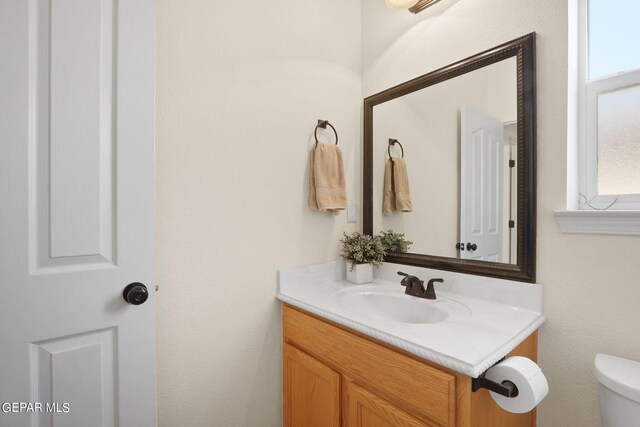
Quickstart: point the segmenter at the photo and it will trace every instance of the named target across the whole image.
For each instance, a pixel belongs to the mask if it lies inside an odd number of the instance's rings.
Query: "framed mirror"
[[[385,261],[403,264],[530,282],[535,282],[536,212],[536,163],[535,32],[368,97],[364,101],[364,233],[373,235],[388,230],[404,234],[413,244],[407,253],[389,252]]]

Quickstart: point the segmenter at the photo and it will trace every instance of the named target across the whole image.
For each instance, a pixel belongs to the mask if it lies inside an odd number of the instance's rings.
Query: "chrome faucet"
[[[438,278],[429,280],[425,291],[424,285],[424,281],[420,280],[416,276],[405,274],[407,273],[399,272],[397,274],[405,277],[401,281],[401,285],[406,287],[405,294],[427,299],[434,300],[437,298],[436,296],[434,284],[437,282],[442,283],[445,281],[441,278]]]

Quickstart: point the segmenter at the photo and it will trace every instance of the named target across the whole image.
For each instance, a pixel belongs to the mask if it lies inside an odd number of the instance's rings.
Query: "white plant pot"
[[[372,282],[373,278],[373,267],[371,263],[363,264],[357,264],[351,270],[351,265],[347,262],[346,269],[347,281],[356,284],[361,284],[368,283]]]

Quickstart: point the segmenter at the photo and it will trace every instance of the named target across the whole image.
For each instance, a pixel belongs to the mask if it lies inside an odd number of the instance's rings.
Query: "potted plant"
[[[407,252],[413,243],[413,242],[406,239],[404,233],[396,233],[391,230],[386,231],[382,231],[378,234],[383,247],[385,253],[394,252],[400,252],[404,253]]]
[[[377,266],[381,264],[384,259],[385,253],[382,243],[378,236],[365,235],[358,232],[354,232],[350,234],[343,233],[343,238],[340,240],[341,244],[340,256],[347,262],[347,280],[352,283],[357,284],[368,283],[372,281],[373,277],[373,265]]]

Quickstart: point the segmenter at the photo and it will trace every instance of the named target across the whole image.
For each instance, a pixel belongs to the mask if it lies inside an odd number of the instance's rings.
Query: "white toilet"
[[[602,427],[640,427],[640,362],[604,354],[597,354],[595,358],[595,375],[599,383],[598,390],[602,423]]]

